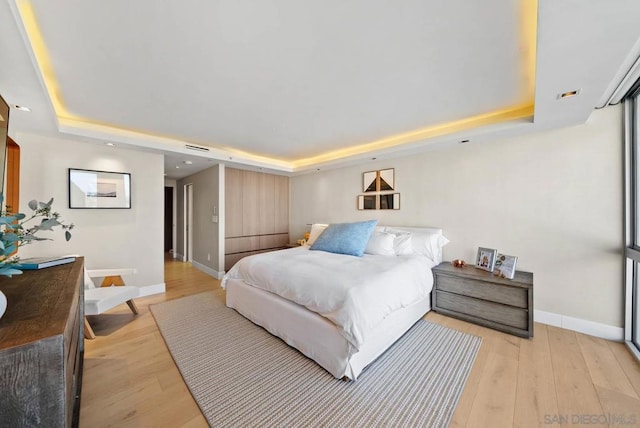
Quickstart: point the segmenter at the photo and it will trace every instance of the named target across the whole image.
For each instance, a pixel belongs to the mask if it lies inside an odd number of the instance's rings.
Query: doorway
[[[174,225],[173,212],[173,196],[174,194],[173,187],[165,186],[164,191],[164,252],[173,252],[173,229]]]
[[[191,263],[193,259],[193,234],[192,230],[193,216],[193,185],[190,183],[184,186],[184,217],[185,221],[184,234],[184,250],[185,252],[183,260]]]

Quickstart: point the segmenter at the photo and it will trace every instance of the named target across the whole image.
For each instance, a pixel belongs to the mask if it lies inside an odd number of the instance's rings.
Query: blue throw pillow
[[[377,223],[377,220],[370,221],[350,223],[330,224],[319,236],[310,248],[310,250],[319,250],[333,253],[357,256],[362,256],[372,233]]]

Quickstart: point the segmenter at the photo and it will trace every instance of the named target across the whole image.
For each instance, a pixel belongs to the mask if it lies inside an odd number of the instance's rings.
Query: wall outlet
[[[213,223],[217,223],[218,221],[218,216],[216,215],[212,215],[212,221]]]

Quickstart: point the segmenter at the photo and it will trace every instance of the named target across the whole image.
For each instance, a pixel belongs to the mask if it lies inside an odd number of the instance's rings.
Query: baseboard
[[[139,296],[140,297],[156,294],[163,293],[166,291],[166,287],[165,283],[160,283],[162,284],[157,284],[145,286],[140,286],[139,289],[140,289]]]
[[[174,252],[173,254],[173,258],[176,259],[183,261],[183,262],[186,261],[184,256],[182,254]]]
[[[219,272],[202,264],[195,261],[191,261],[192,265],[198,269],[212,276],[217,279],[221,280],[225,272]]]
[[[617,327],[582,319],[575,318],[563,315],[538,310],[534,310],[534,321],[594,336],[610,340],[619,341],[624,341],[624,329],[621,327]]]

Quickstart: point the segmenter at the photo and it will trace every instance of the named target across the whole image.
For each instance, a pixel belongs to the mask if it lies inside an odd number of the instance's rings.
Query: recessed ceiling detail
[[[10,104],[28,105],[34,112],[14,115],[9,132],[28,132],[102,144],[107,140],[123,147],[174,154],[182,167],[176,175],[175,163],[167,161],[169,177],[193,172],[199,161],[188,167],[180,160],[206,158],[234,165],[287,173],[295,173],[411,154],[468,140],[478,143],[585,122],[591,112],[619,88],[640,56],[639,1],[577,2],[570,0],[487,0],[482,2],[406,0],[401,6],[381,0],[366,0],[317,2],[226,0],[199,3],[197,9],[177,2],[159,9],[153,0],[120,3],[67,0],[10,0],[0,3],[0,63],[9,64],[0,77],[0,92]],[[570,102],[559,102],[558,95],[576,91]]]
[[[336,1],[343,15],[332,13],[332,3],[303,8],[293,1],[258,6],[265,15],[249,18],[245,9],[258,7],[254,2],[219,1],[197,12],[183,7],[155,10],[145,22],[128,18],[138,6],[111,6],[63,2],[55,7],[43,1],[17,0],[18,10],[58,120],[67,130],[77,124],[81,130],[96,128],[190,143],[187,148],[233,153],[237,157],[294,169],[377,150],[392,148],[445,134],[532,115],[535,62],[536,0],[491,0],[502,10],[499,17],[485,5],[439,6],[437,17],[428,1],[412,0],[402,9],[383,2],[356,1],[348,7]],[[461,86],[467,94],[464,99],[453,97],[446,87]],[[458,29],[454,38],[442,37],[449,21]],[[441,38],[439,47],[428,42],[435,37]],[[267,24],[263,16],[272,16],[274,25]],[[518,34],[517,38],[500,37],[504,33]],[[468,17],[470,24],[461,28],[459,23]],[[332,28],[331,36],[323,31],[324,25]]]

